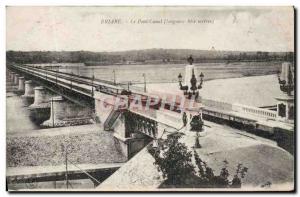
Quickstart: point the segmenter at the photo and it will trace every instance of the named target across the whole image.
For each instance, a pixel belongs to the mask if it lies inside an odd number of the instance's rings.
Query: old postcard
[[[6,6],[6,180],[8,191],[193,191],[294,191],[295,173],[295,119],[294,7],[251,7],[133,6],[108,7],[94,6]]]

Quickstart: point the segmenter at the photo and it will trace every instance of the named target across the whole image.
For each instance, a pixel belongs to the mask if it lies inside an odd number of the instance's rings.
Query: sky
[[[75,51],[79,50],[92,51],[119,51],[154,48],[181,49],[221,50],[244,51],[294,51],[294,13],[292,7],[169,7],[48,7],[15,7],[7,6],[6,11],[6,50],[33,51]],[[120,24],[106,24],[102,22],[107,19],[112,20],[118,20]],[[163,24],[152,22],[161,20],[167,23]],[[148,23],[138,23],[139,20],[147,21]],[[169,21],[181,22],[174,24]]]

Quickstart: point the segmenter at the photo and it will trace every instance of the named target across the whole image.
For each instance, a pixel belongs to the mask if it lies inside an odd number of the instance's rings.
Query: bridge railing
[[[215,100],[207,99],[201,99],[202,103],[204,106],[219,110],[231,112],[230,111],[238,112],[242,114],[249,114],[249,115],[263,118],[270,119],[275,119],[277,115],[276,112],[276,111],[269,110],[267,109],[250,106],[239,104],[233,104]]]
[[[249,106],[244,105],[240,104],[233,104],[233,111],[239,112],[242,113],[256,116],[269,119],[275,119],[277,115],[276,111],[269,110],[261,108]]]
[[[75,73],[62,72],[57,70],[49,69],[38,67],[31,65],[26,65],[26,67],[28,67],[38,69],[46,72],[50,72],[55,73],[62,74],[74,77],[79,77],[83,79],[86,79],[92,81],[92,77],[89,77],[75,74]],[[96,78],[94,78],[94,81],[96,82],[107,83],[105,84],[116,85],[111,81],[105,80]]]
[[[122,90],[124,90],[124,88],[120,87],[118,87],[118,84],[114,84],[113,82],[105,80],[98,79],[94,79],[84,76],[77,75],[69,73],[67,73],[56,71],[45,69],[38,68],[38,72],[39,71],[41,72],[51,74],[48,72],[52,72],[51,76],[56,76],[67,79],[74,82],[81,84],[83,84],[95,87],[95,91],[100,91],[105,93],[110,94],[116,95],[121,94]],[[80,87],[78,88],[90,94],[91,94],[91,90],[88,90]],[[31,66],[31,69],[37,69],[37,68]],[[65,76],[66,74],[67,76],[67,77]]]
[[[87,95],[91,95],[92,91],[91,89],[84,88],[76,85],[76,83],[70,83],[60,80],[61,75],[57,76],[53,74],[46,74],[46,73],[41,71],[34,68],[20,67],[15,67],[18,69],[22,71],[40,78],[47,81],[58,84],[58,85],[63,86],[67,88],[74,89],[83,93]],[[64,78],[71,81],[70,78]],[[75,80],[73,80],[73,82],[78,82]]]

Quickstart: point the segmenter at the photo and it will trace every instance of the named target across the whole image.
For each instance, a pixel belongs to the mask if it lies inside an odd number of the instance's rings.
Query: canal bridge
[[[155,96],[141,89],[131,87],[105,80],[76,75],[76,74],[62,72],[32,65],[20,65],[12,64],[8,66],[11,79],[18,85],[19,91],[23,91],[26,98],[33,98],[35,106],[39,106],[44,103],[48,103],[48,108],[50,108],[50,118],[43,123],[47,126],[67,126],[73,124],[64,116],[69,116],[71,120],[84,119],[86,114],[96,122],[100,122],[105,130],[111,130],[115,132],[115,136],[120,142],[121,149],[130,157],[151,139],[161,136],[163,131],[167,129],[175,131],[183,126],[181,113],[183,108],[187,110],[178,100],[174,100],[170,101],[165,98]],[[189,110],[190,115],[203,114],[203,119],[230,125],[243,129],[267,133],[265,134],[272,135],[278,131],[287,133],[293,131],[293,125],[276,121],[277,112],[270,110],[254,107],[203,99]],[[141,98],[142,106],[146,106],[148,101],[157,100],[154,105],[149,106],[149,110],[140,109],[139,107],[132,108],[125,104],[132,101],[136,98]],[[40,87],[34,88],[33,82],[57,94],[63,97],[54,97],[48,96]],[[66,104],[65,99],[77,104],[75,107],[70,104]],[[123,105],[116,104],[117,100]],[[86,107],[91,110],[85,110]],[[161,107],[162,102],[164,107]]]
[[[142,148],[152,139],[160,136],[166,127],[175,130],[182,126],[181,121],[178,121],[181,117],[180,113],[175,113],[176,117],[175,123],[169,120],[174,120],[174,116],[167,112],[179,112],[181,107],[179,102],[169,102],[141,90],[122,86],[109,81],[81,76],[69,73],[60,72],[57,70],[50,70],[46,68],[38,67],[30,65],[20,65],[12,64],[8,66],[8,76],[17,88],[17,92],[21,93],[25,104],[34,112],[35,119],[40,118],[39,122],[45,127],[57,127],[93,123],[102,123],[98,125],[106,130],[113,131],[116,139],[119,143],[120,149],[129,158]],[[152,102],[156,99],[155,104],[149,106],[149,110],[140,108],[140,106],[133,107],[123,106],[134,101],[137,97],[140,99],[142,107],[146,106],[148,102]],[[159,107],[162,102],[164,102],[164,110]]]

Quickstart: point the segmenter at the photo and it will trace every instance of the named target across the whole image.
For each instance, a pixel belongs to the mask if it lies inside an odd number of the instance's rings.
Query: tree
[[[178,141],[182,134],[178,133],[167,135],[167,140],[162,143],[159,143],[160,146],[159,149],[153,148],[148,149],[150,153],[154,156],[155,160],[154,165],[158,166],[158,170],[162,172],[164,178],[166,178],[166,185],[182,185],[187,178],[195,173],[191,158],[192,158],[192,154],[183,143],[178,142]]]
[[[241,179],[244,178],[248,170],[248,168],[242,166],[242,164],[238,164],[236,172],[231,180],[230,175],[227,168],[228,164],[227,160],[222,161],[224,164],[221,170],[219,175],[215,175],[213,169],[206,164],[199,156],[195,149],[194,154],[188,150],[187,146],[179,141],[179,140],[184,134],[177,132],[167,135],[167,139],[165,140],[160,139],[158,142],[158,147],[149,146],[148,151],[155,159],[154,165],[158,166],[157,167],[158,171],[162,172],[163,178],[167,179],[163,182],[163,187],[181,187],[204,188],[237,188],[241,187]],[[193,154],[195,161],[196,167],[194,165],[192,161]]]

